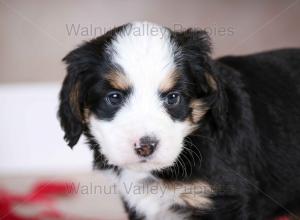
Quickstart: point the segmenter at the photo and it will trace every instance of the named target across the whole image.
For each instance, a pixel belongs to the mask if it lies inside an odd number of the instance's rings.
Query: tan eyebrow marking
[[[105,77],[108,81],[113,88],[121,90],[126,90],[130,88],[130,84],[129,79],[125,76],[126,75],[117,71],[113,71],[113,72],[108,73]]]
[[[165,92],[169,91],[174,87],[176,83],[179,78],[179,73],[175,71],[170,72],[165,78],[164,78],[159,87],[160,92]]]

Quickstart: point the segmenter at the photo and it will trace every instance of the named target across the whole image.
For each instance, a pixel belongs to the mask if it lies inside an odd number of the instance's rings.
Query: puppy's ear
[[[227,112],[226,107],[226,99],[223,86],[221,81],[219,75],[218,71],[214,62],[210,57],[211,53],[211,43],[210,38],[207,32],[203,30],[199,30],[187,29],[186,31],[180,32],[173,32],[172,36],[175,42],[179,46],[178,57],[178,61],[181,65],[185,66],[192,79],[195,83],[195,90],[199,98],[204,98],[206,103],[208,104],[216,125],[220,128],[224,125],[224,121],[226,117]]]
[[[210,88],[213,88],[213,92],[209,97],[210,107],[212,116],[214,120],[215,124],[219,130],[220,131],[222,131],[226,123],[226,119],[228,110],[228,102],[227,97],[222,79],[220,78],[218,70],[213,66],[211,66],[211,69],[209,74],[208,72],[206,76],[208,84],[210,84]]]
[[[65,133],[64,138],[70,147],[73,147],[78,141],[82,133],[83,129],[83,117],[82,110],[83,106],[81,86],[82,80],[82,74],[87,70],[87,66],[83,59],[86,59],[82,48],[78,48],[69,53],[63,60],[67,65],[67,75],[65,78],[59,95],[60,101],[58,113],[58,117],[60,121],[61,126]]]
[[[176,61],[186,68],[186,72],[191,75],[192,79],[197,83],[196,91],[198,89],[199,95],[203,95],[203,91],[205,93],[216,90],[217,85],[215,77],[211,74],[211,70],[210,65],[211,61],[210,57],[211,49],[211,44],[209,36],[207,32],[203,30],[186,29],[188,30],[181,32],[173,32],[172,36],[179,49],[178,50],[175,55]]]
[[[187,29],[187,30],[180,32],[171,32],[171,37],[179,47],[181,51],[178,51],[178,58],[180,59],[184,58],[182,59],[189,61],[193,63],[205,63],[208,59],[210,55],[211,51],[211,43],[210,38],[207,32],[203,30],[201,30]]]
[[[64,80],[62,88],[60,92],[60,101],[58,115],[62,127],[65,133],[64,139],[67,141],[69,146],[72,147],[77,143],[82,133],[86,123],[87,112],[86,100],[86,93],[90,86],[81,86],[84,84],[89,84],[95,82],[93,75],[96,76],[101,62],[105,62],[107,55],[105,52],[105,46],[112,40],[116,33],[122,31],[126,25],[124,25],[109,31],[105,34],[82,45],[68,54],[63,60],[67,65],[67,75]]]

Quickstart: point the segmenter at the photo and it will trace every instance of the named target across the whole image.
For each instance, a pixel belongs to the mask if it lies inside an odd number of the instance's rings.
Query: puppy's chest
[[[198,208],[209,206],[210,202],[205,195],[196,195],[194,189],[190,189],[191,185],[187,186],[186,184],[167,184],[160,180],[148,174],[138,173],[127,171],[123,171],[118,180],[118,187],[121,194],[129,209],[133,209],[138,215],[143,216],[147,220],[161,220],[159,219],[168,220],[185,219],[190,214],[187,208],[195,208],[195,206]],[[184,208],[179,212],[174,208],[179,206]]]

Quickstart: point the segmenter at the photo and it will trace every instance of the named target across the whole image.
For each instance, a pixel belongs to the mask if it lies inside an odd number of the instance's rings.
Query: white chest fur
[[[199,192],[199,186],[203,187],[207,187],[208,185],[201,182],[197,182],[198,189],[195,188],[196,184],[167,184],[147,173],[145,173],[123,170],[119,177],[118,186],[121,194],[130,208],[134,208],[136,212],[146,217],[146,220],[175,220],[183,219],[190,213],[177,213],[173,210],[169,210],[173,205],[190,206],[196,208],[210,207],[211,201],[206,197],[207,193]]]

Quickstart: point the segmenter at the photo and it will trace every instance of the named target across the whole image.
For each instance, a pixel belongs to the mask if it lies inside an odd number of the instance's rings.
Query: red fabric
[[[74,188],[72,183],[66,182],[58,182],[54,183],[48,182],[41,182],[34,186],[31,192],[25,195],[16,195],[0,189],[0,219],[3,220],[57,220],[97,220],[93,219],[82,218],[74,216],[67,216],[55,209],[53,205],[58,196],[69,196],[75,193]],[[33,204],[35,203],[43,203],[47,209],[47,210],[40,213],[32,217],[22,217],[15,213],[13,209],[16,205],[21,204]]]

